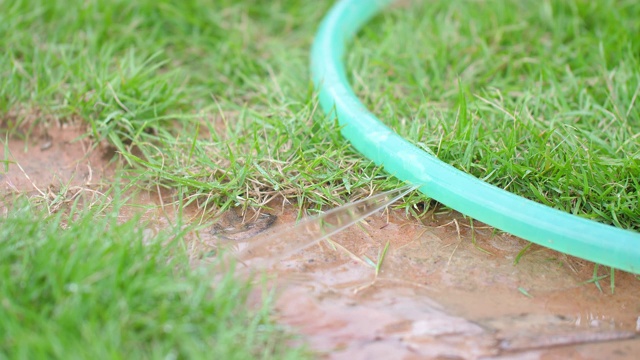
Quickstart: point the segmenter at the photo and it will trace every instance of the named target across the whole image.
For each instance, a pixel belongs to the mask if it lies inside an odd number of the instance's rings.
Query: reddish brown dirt
[[[102,178],[113,176],[113,167],[109,165],[109,161],[113,156],[113,152],[100,149],[91,150],[89,141],[81,137],[87,131],[79,126],[67,125],[62,126],[52,126],[46,131],[42,128],[36,128],[33,133],[24,136],[27,141],[16,135],[3,142],[0,148],[0,158],[3,162],[0,167],[0,194],[15,193],[37,193],[45,195],[51,192],[55,193],[62,189],[82,187],[91,188],[101,183]]]
[[[616,272],[615,294],[611,294],[608,280],[601,280],[602,292],[593,284],[584,284],[593,276],[593,264],[535,246],[531,247],[516,266],[513,261],[527,243],[507,234],[500,234],[476,222],[472,232],[469,221],[457,213],[431,214],[420,222],[408,219],[398,211],[371,217],[364,222],[332,237],[343,249],[324,241],[281,261],[269,271],[279,277],[276,319],[303,334],[305,340],[324,358],[335,359],[472,359],[476,358],[533,359],[632,359],[640,352],[640,341],[637,337],[640,324],[640,281],[631,274]],[[295,210],[286,207],[273,211],[281,225],[295,222]],[[374,268],[364,260],[365,256],[375,262],[388,240],[391,244],[376,278]],[[215,246],[219,241],[208,233],[200,236],[202,243]]]

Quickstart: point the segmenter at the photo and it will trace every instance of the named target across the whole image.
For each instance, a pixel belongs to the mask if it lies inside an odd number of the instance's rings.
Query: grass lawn
[[[273,0],[218,1],[20,0],[0,2],[0,120],[3,137],[28,136],[30,128],[68,122],[83,122],[95,146],[112,146],[130,187],[141,189],[169,188],[186,195],[183,202],[222,211],[233,206],[259,207],[278,194],[297,202],[301,208],[317,210],[397,187],[400,183],[353,151],[340,136],[336,124],[319,111],[308,73],[308,53],[316,28],[332,1]],[[447,162],[493,184],[542,203],[621,228],[640,230],[640,99],[640,22],[640,2],[629,0],[506,1],[454,1],[436,0],[395,7],[362,30],[347,58],[353,85],[370,109],[402,135]],[[246,294],[246,285],[229,279],[211,290],[204,275],[190,269],[181,246],[184,233],[171,234],[173,245],[163,247],[164,237],[143,246],[134,220],[120,225],[113,220],[120,204],[114,203],[99,215],[78,210],[74,221],[60,214],[44,214],[24,202],[0,219],[1,308],[4,315],[0,322],[0,357],[75,356],[82,357],[197,357],[219,353],[222,358],[299,356],[298,350],[283,350],[285,336],[268,323],[268,307],[257,314],[244,310],[233,294]],[[403,203],[408,210],[427,204],[423,196],[413,195]],[[4,167],[12,160],[5,154]]]
[[[192,271],[181,243],[183,231],[167,229],[154,237],[145,236],[137,218],[124,222],[119,221],[119,208],[95,206],[89,210],[73,210],[67,214],[49,215],[23,198],[0,219],[0,307],[2,314],[0,321],[0,358],[20,359],[53,358],[105,359],[132,358],[139,359],[218,358],[225,359],[288,358],[297,359],[306,356],[300,349],[288,349],[283,342],[290,338],[271,323],[268,301],[262,309],[248,311],[243,305],[249,293],[249,286],[228,275],[218,282],[214,291],[211,285],[211,273],[202,268]]]
[[[350,64],[353,71],[353,84],[370,109],[402,135],[446,162],[488,182],[535,201],[575,214],[626,229],[640,230],[640,42],[639,3],[635,1],[440,1],[418,2],[412,12],[399,8],[366,28],[351,52]]]

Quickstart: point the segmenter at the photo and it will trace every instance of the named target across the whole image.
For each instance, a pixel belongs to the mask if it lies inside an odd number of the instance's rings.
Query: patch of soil
[[[87,131],[80,126],[66,124],[59,126],[52,126],[46,130],[38,128],[24,139],[14,136],[8,139],[7,143],[0,147],[0,158],[3,162],[0,167],[0,194],[17,193],[39,193],[43,195],[51,191],[55,193],[64,188],[83,187],[90,188],[101,183],[102,178],[112,178],[114,170],[109,161],[114,156],[113,152],[101,148],[92,150],[90,141],[81,137]]]
[[[300,333],[322,359],[475,359],[479,358],[540,359],[633,359],[640,351],[640,280],[627,273],[616,272],[615,294],[610,293],[608,278],[600,281],[603,293],[593,284],[584,284],[593,276],[593,264],[533,245],[515,266],[513,261],[528,242],[494,230],[476,221],[473,226],[458,213],[430,214],[420,222],[409,220],[401,212],[393,212],[377,215],[332,237],[331,242],[323,241],[277,263],[268,272],[278,277],[277,320]],[[280,225],[295,223],[296,210],[290,206],[274,212]],[[376,277],[374,264],[388,241],[390,245]],[[218,246],[222,240],[208,233],[199,238],[203,243]],[[234,241],[235,247],[242,248],[247,243]]]
[[[222,215],[219,220],[212,227],[211,234],[225,240],[234,240],[236,241],[248,239],[257,235],[268,229],[274,224],[277,219],[276,215],[265,213],[258,213],[248,214],[245,210],[244,215],[241,208],[233,208]]]

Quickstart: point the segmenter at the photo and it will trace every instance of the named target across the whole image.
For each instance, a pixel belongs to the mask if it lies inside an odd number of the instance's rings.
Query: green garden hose
[[[377,164],[383,166],[387,172],[403,181],[418,185],[422,193],[460,212],[497,228],[535,243],[573,256],[634,273],[640,273],[640,234],[595,222],[551,208],[515,195],[482,181],[451,166],[411,144],[382,123],[359,101],[348,82],[343,61],[346,45],[366,22],[385,7],[392,0],[341,0],[333,7],[322,22],[313,45],[311,57],[311,69],[314,82],[318,90],[320,103],[325,112],[334,114],[343,128],[341,133],[362,154]]]

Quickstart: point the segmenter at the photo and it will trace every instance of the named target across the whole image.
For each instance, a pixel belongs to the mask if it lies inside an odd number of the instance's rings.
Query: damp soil
[[[640,280],[633,274],[615,272],[615,294],[611,291],[609,277],[599,280],[600,290],[593,281],[594,264],[533,245],[524,250],[528,242],[467,219],[458,213],[444,209],[436,209],[417,220],[398,210],[387,210],[373,215],[348,229],[279,261],[267,269],[276,297],[274,318],[295,333],[322,359],[591,359],[635,359],[640,352]],[[85,131],[77,127],[53,128],[26,141],[12,138],[0,151],[4,162],[0,177],[0,194],[22,193],[47,194],[65,187],[90,188],[111,177],[114,171],[108,151],[91,149],[80,137]],[[171,190],[159,194],[145,193],[135,198],[137,203],[123,209],[123,217],[129,217],[144,207],[145,233],[150,236],[173,224],[176,214],[182,213],[190,225],[207,224],[191,234],[188,245],[194,266],[215,262],[221,247],[241,248],[279,231],[295,236],[298,207],[279,198],[260,211],[240,209],[221,215],[209,210],[205,213],[193,205],[183,209],[177,208]],[[610,275],[609,269],[600,268],[596,276]],[[387,244],[389,248],[380,262],[381,255]]]
[[[616,271],[614,294],[608,277],[599,281],[600,289],[588,280],[593,278],[594,264],[534,245],[511,235],[499,232],[479,222],[471,222],[459,213],[440,208],[417,220],[400,211],[386,211],[372,216],[352,227],[278,262],[266,271],[277,278],[277,320],[300,334],[321,359],[468,359],[485,358],[510,359],[634,359],[640,352],[640,280],[631,274]],[[263,237],[272,236],[274,230],[290,235],[296,231],[297,207],[274,204],[269,215],[277,218],[275,230],[264,229]],[[229,241],[213,230],[199,236],[200,245],[215,247],[229,245]],[[246,217],[238,229],[247,228],[247,223],[263,219],[254,214]],[[261,239],[259,235],[232,244],[236,247]],[[376,263],[388,242],[388,248],[376,276]],[[597,276],[609,275],[609,269],[599,269]]]

